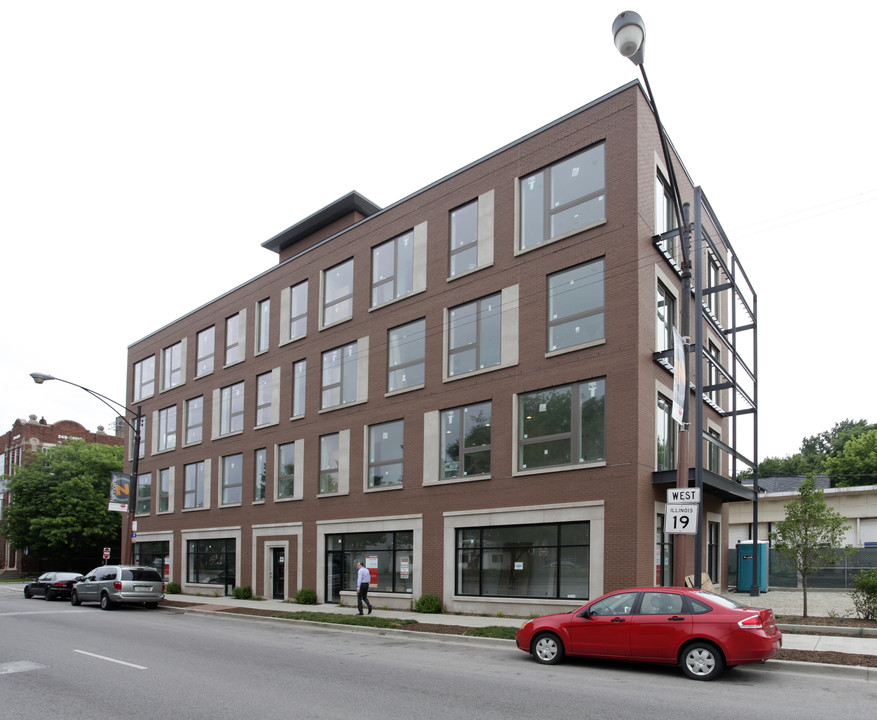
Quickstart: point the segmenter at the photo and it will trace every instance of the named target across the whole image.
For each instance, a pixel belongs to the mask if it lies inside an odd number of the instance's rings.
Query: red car
[[[741,664],[762,662],[777,655],[782,645],[782,636],[776,625],[773,610],[750,607],[710,592],[671,587],[646,587],[614,591],[568,613],[548,615],[527,621],[516,633],[517,646],[543,664],[554,664],[562,660],[565,655],[679,665],[689,678],[710,681],[719,676],[723,670]]]

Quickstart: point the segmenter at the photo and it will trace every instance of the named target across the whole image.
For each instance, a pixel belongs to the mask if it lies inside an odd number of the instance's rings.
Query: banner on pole
[[[108,510],[113,511],[127,512],[130,500],[131,475],[118,472],[113,472],[111,478],[110,498]]]
[[[674,325],[673,329],[674,349],[674,374],[673,403],[672,416],[675,421],[681,425],[683,423],[685,396],[687,389],[687,354],[684,340]]]

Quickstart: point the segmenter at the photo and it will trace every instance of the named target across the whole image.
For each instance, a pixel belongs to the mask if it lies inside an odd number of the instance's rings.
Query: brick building
[[[28,453],[39,452],[65,441],[80,439],[88,443],[97,443],[115,446],[123,446],[124,438],[113,435],[108,435],[100,425],[95,432],[89,431],[78,422],[67,420],[49,423],[43,418],[37,419],[37,415],[30,415],[28,419],[17,419],[13,424],[11,430],[0,437],[0,447],[2,451],[0,458],[0,475],[11,476],[23,464]],[[0,535],[0,571],[20,572],[29,568],[23,567],[21,553],[9,546],[4,538]],[[0,518],[9,499],[5,481],[0,477]]]
[[[383,209],[352,192],[263,243],[279,259],[278,265],[129,346],[128,401],[144,410],[134,547],[139,561],[160,567],[187,592],[229,591],[232,585],[250,585],[255,594],[283,599],[308,586],[326,603],[349,599],[358,559],[370,569],[376,604],[405,608],[423,593],[436,594],[451,611],[530,613],[571,604],[621,586],[671,582],[673,538],[663,533],[665,489],[675,484],[676,430],[671,418],[673,375],[666,356],[680,312],[680,276],[674,239],[653,237],[672,228],[663,180],[667,175],[653,115],[638,83],[631,83]],[[722,582],[727,533],[726,501],[752,496],[730,479],[733,440],[725,410],[728,342],[731,252],[719,227],[709,224],[702,319],[713,360],[703,365],[711,384],[701,403],[705,441],[704,550],[714,582]],[[690,202],[696,190],[684,177],[682,193]]]

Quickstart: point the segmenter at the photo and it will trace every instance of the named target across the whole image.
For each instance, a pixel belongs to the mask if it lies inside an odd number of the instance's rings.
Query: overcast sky
[[[111,424],[112,412],[80,390],[58,383],[35,386],[28,373],[43,371],[124,401],[127,346],[275,265],[278,257],[260,243],[353,189],[383,207],[640,76],[614,49],[610,25],[621,10],[638,10],[647,25],[646,69],[665,126],[694,183],[703,187],[759,295],[760,457],[797,453],[802,440],[846,418],[877,421],[875,293],[877,189],[871,40],[877,15],[874,2],[663,2],[445,0],[439,3],[373,2],[186,1],[112,2],[3,2],[0,7],[0,288],[4,323],[0,350],[0,427],[5,432],[19,416],[77,420],[91,430]]]

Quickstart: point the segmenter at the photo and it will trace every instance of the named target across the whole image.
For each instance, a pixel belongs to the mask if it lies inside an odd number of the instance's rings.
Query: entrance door
[[[272,599],[279,600],[285,599],[284,595],[285,585],[285,548],[272,548]]]
[[[326,588],[326,602],[331,603],[339,603],[341,598],[340,594],[341,590],[345,588],[346,583],[345,562],[345,553],[337,551],[329,551],[327,555]]]

